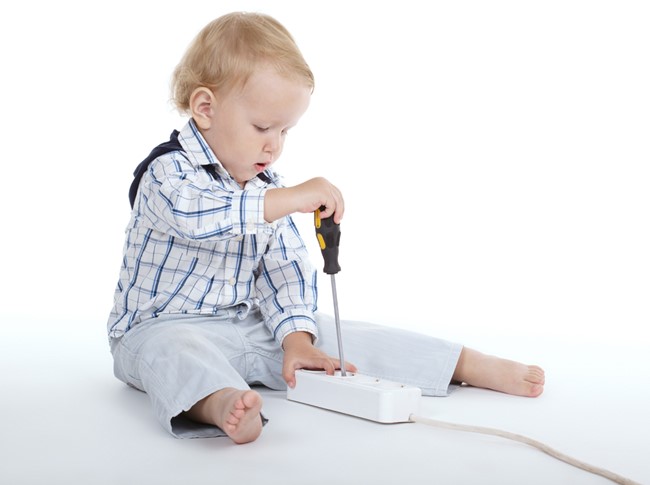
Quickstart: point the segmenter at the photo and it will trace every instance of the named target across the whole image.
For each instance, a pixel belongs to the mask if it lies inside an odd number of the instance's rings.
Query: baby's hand
[[[326,208],[320,212],[322,218],[333,216],[336,223],[340,223],[344,212],[344,204],[343,197],[338,188],[322,177],[317,177],[292,187],[269,189],[265,196],[265,218],[268,223],[295,212],[304,213],[314,212],[324,206]]]
[[[338,188],[322,177],[318,177],[309,180],[292,188],[299,194],[300,199],[298,212],[308,213],[313,212],[322,207],[326,207],[321,212],[321,217],[326,218],[333,215],[335,223],[340,223],[343,216],[344,208],[344,203],[342,195]]]
[[[292,389],[295,385],[295,370],[300,369],[324,370],[329,375],[333,375],[336,369],[340,369],[340,360],[326,355],[325,353],[313,346],[311,334],[304,332],[295,332],[285,337],[283,344],[284,352],[283,371],[283,378]],[[356,367],[346,361],[345,366],[347,371],[356,372]]]

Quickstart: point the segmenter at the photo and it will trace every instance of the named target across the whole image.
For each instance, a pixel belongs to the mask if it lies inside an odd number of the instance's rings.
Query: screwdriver
[[[345,377],[346,373],[344,360],[337,294],[335,276],[341,269],[338,260],[340,236],[340,224],[335,223],[333,219],[333,215],[327,218],[321,219],[320,212],[326,209],[322,206],[314,212],[314,220],[316,235],[324,261],[324,273],[331,275],[331,280],[335,320],[341,372],[341,376]]]

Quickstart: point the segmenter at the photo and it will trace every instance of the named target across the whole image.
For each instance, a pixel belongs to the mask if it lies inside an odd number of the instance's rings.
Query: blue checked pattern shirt
[[[295,225],[289,216],[270,224],[264,221],[264,197],[267,189],[281,186],[277,173],[266,170],[266,177],[253,179],[242,189],[220,164],[191,119],[180,132],[178,139],[184,151],[174,151],[161,156],[152,162],[141,181],[126,234],[122,266],[108,323],[109,337],[119,337],[139,323],[162,314],[195,314],[245,318],[252,308],[259,306],[266,324],[278,342],[291,332],[306,331],[318,337],[313,313],[316,309],[316,271],[309,261],[307,251]],[[208,164],[215,166],[216,179],[201,166]]]

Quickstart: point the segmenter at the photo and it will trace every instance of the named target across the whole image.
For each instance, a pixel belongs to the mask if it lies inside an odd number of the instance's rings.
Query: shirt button
[[[232,286],[234,286],[236,283],[236,279],[233,277],[232,276],[229,280],[229,284]]]

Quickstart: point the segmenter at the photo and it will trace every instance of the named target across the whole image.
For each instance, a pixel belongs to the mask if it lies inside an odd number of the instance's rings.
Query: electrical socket
[[[294,401],[378,422],[383,423],[397,423],[410,421],[410,415],[418,413],[421,395],[421,390],[417,387],[355,373],[346,372],[346,376],[342,376],[339,370],[333,375],[328,375],[323,371],[296,370],[296,387],[287,389],[287,399]]]

